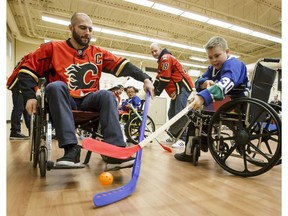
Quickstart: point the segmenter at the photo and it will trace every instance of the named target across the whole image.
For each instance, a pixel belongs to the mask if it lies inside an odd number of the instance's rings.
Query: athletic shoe
[[[185,142],[183,140],[179,139],[176,143],[172,144],[173,145],[170,147],[175,148],[185,147]]]
[[[161,141],[162,144],[167,145],[171,145],[176,142],[175,141],[173,138],[169,137],[167,138],[166,138],[162,140]]]
[[[68,148],[65,152],[64,156],[61,158],[57,159],[56,166],[79,166],[80,164],[80,159],[81,147],[79,145],[75,145],[72,147]]]
[[[180,161],[190,162],[194,161],[193,160],[192,154],[191,156],[185,154],[185,152],[181,153],[176,153],[174,156],[176,159]]]
[[[133,167],[133,165],[135,160],[136,159],[132,157],[125,159],[121,159],[113,158],[101,155],[103,159],[107,164],[105,171],[113,171],[125,168],[129,168]]]
[[[28,140],[29,138],[29,136],[27,136],[19,132],[11,132],[10,135],[10,140]]]

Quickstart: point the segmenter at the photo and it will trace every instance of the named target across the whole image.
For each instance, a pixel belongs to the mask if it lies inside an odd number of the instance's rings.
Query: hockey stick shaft
[[[115,189],[100,193],[94,195],[93,200],[94,205],[99,207],[111,204],[123,199],[131,195],[134,191],[135,190],[140,172],[142,153],[142,149],[140,149],[137,153],[135,161],[133,166],[132,175],[131,179],[129,183],[121,187]],[[146,93],[146,101],[144,109],[143,118],[140,128],[139,142],[143,140],[144,138],[145,131],[145,127],[147,119],[150,93]]]
[[[155,131],[137,145],[131,146],[133,147],[123,148],[114,145],[103,142],[90,138],[85,138],[82,142],[82,147],[90,151],[99,153],[107,156],[121,159],[125,159],[130,157],[134,154],[139,150],[144,147],[163,132],[169,127],[172,125],[189,111],[191,107],[191,104],[187,105],[184,109]]]
[[[155,139],[160,146],[165,150],[169,152],[172,152],[171,148],[168,147],[162,144],[161,143],[156,137]],[[136,114],[138,118],[142,121],[142,117],[140,115],[133,106],[131,103],[130,107],[131,106],[132,111]],[[151,133],[153,133],[151,129],[146,125],[147,130]]]

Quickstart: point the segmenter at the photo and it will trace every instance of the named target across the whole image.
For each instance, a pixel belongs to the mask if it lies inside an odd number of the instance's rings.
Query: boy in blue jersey
[[[191,103],[192,110],[195,110],[199,108],[203,105],[206,106],[210,105],[213,101],[220,101],[224,99],[226,94],[231,93],[230,91],[235,87],[244,86],[248,89],[250,84],[247,75],[247,69],[245,64],[234,57],[229,56],[230,51],[228,47],[227,41],[221,37],[215,36],[210,39],[204,46],[209,60],[211,65],[209,66],[207,71],[203,75],[197,79],[195,85],[197,93],[198,92]],[[175,158],[181,161],[192,161],[191,145],[186,145],[183,153],[174,154]],[[245,95],[244,91],[233,91],[233,94],[237,94],[237,96]],[[201,150],[208,151],[208,147],[206,143],[206,148]]]

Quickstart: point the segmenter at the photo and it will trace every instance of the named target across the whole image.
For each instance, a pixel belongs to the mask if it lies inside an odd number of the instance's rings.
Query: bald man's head
[[[161,45],[158,43],[155,42],[150,45],[150,49],[152,56],[156,59],[158,59],[162,51]]]

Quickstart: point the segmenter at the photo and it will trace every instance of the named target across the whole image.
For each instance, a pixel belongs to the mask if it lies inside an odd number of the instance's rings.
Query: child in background
[[[136,94],[138,93],[138,89],[137,89],[133,86],[129,86],[124,89],[128,97],[125,101],[122,102],[122,107],[120,108],[124,111],[129,112],[129,111],[131,108],[131,103],[135,109],[138,110],[140,108],[141,104],[141,100]]]

